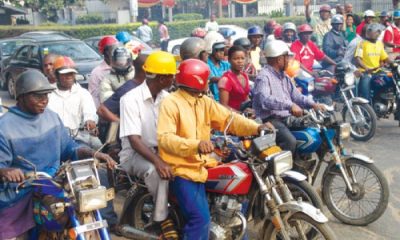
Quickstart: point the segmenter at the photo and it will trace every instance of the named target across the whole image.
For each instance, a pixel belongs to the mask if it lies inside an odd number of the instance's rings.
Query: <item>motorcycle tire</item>
[[[309,203],[315,207],[319,209],[323,210],[323,205],[322,201],[317,192],[312,186],[312,185],[305,180],[301,181],[298,181],[288,177],[283,177],[283,179],[285,183],[288,187],[293,196],[294,199],[297,200],[300,198],[305,202]]]
[[[288,218],[286,227],[292,227],[289,229],[287,229],[291,239],[321,239],[332,240],[336,239],[335,235],[332,230],[327,223],[320,223],[316,221],[307,215],[301,212],[297,212]],[[267,225],[261,240],[279,240],[283,239],[278,230],[274,226],[271,222]],[[305,238],[301,238],[300,234],[297,234],[297,230],[295,226],[292,225],[296,222],[300,222],[304,227],[300,229],[305,229],[307,223],[308,225],[308,230],[305,234]]]
[[[364,117],[368,120],[369,119],[370,124],[368,131],[364,134],[358,132],[361,131],[354,128],[358,127],[354,124],[352,124],[351,116],[348,113],[348,107],[345,105],[342,111],[342,117],[344,122],[346,122],[350,123],[351,127],[351,136],[354,140],[361,141],[367,141],[371,139],[375,134],[377,122],[377,117],[374,111],[370,105],[366,103],[359,103],[355,102],[354,104],[353,102],[353,112],[356,113],[356,107],[360,108],[360,110],[364,113]]]
[[[367,225],[377,220],[384,212],[388,206],[389,192],[388,182],[382,173],[374,164],[368,163],[358,159],[352,158],[345,161],[345,167],[349,174],[349,178],[355,191],[353,193],[348,190],[343,177],[339,170],[327,169],[328,172],[325,176],[322,183],[323,188],[322,190],[323,198],[328,208],[335,217],[342,222],[350,225],[363,226]],[[370,201],[366,198],[370,196],[375,199],[379,196],[378,204],[368,213],[362,216],[355,216],[355,214],[369,208],[374,201]],[[370,184],[371,176],[375,176],[377,183],[377,187]],[[336,202],[333,195],[339,192],[341,187],[343,190],[343,194],[340,194]],[[379,187],[381,191],[376,194],[371,191]],[[351,173],[357,181],[357,183],[353,183]],[[366,181],[362,185],[360,182],[362,178]],[[333,185],[337,181],[340,187]],[[345,205],[342,201],[347,202],[349,206]],[[362,201],[366,204],[361,208]],[[364,191],[368,188],[368,192]],[[363,174],[363,171],[368,172]],[[360,206],[356,207],[358,203]],[[359,173],[361,176],[357,176]],[[369,184],[367,186],[367,180]]]

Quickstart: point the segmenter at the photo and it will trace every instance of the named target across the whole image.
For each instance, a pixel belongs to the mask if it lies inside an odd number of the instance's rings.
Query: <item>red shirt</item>
[[[240,111],[240,107],[243,102],[247,100],[250,91],[249,80],[247,75],[244,71],[240,73],[242,77],[243,77],[245,82],[244,81],[245,86],[244,87],[238,78],[238,76],[234,74],[231,70],[227,70],[229,71],[225,72],[218,83],[218,87],[228,92],[229,92],[229,98],[228,105],[232,108],[237,110]]]
[[[291,50],[295,55],[295,59],[299,61],[304,67],[310,71],[312,71],[312,67],[314,62],[314,60],[320,61],[321,60],[325,57],[325,54],[311,41],[307,41],[307,45],[303,45],[300,40],[297,40],[291,44]]]
[[[392,43],[390,44],[400,45],[400,29],[394,25],[391,24],[385,31],[384,33],[383,42],[386,43]],[[400,52],[400,47],[395,47],[397,48],[393,48],[393,52]]]
[[[356,28],[356,33],[360,36],[361,36],[362,30],[365,25],[365,21],[362,21]]]

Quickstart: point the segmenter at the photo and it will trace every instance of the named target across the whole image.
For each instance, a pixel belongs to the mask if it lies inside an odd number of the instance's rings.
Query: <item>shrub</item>
[[[203,15],[202,14],[192,13],[188,13],[186,14],[175,14],[173,17],[175,22],[176,21],[183,21],[198,20],[203,19]]]
[[[95,14],[88,14],[86,15],[78,16],[76,19],[76,23],[79,24],[95,24],[102,23],[103,21],[103,17],[101,15]]]
[[[17,18],[16,21],[17,25],[24,25],[29,24],[29,21],[25,19],[21,18]]]
[[[277,10],[274,10],[269,13],[269,17],[273,18],[277,18],[284,17],[284,13],[285,14],[283,10],[281,9]]]

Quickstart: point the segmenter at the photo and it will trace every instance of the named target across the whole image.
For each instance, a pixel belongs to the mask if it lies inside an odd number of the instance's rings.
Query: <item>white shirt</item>
[[[157,147],[157,124],[160,105],[161,101],[168,95],[168,91],[162,90],[158,95],[154,101],[146,81],[124,95],[120,101],[120,137],[122,141],[122,148],[120,156],[128,156],[131,154],[126,154],[127,151],[133,151],[128,140],[128,136],[135,135],[141,136],[142,141],[149,147]],[[121,163],[128,159],[120,159]]]
[[[57,89],[50,94],[49,95],[49,102],[47,107],[51,110],[57,113],[61,119],[64,125],[72,130],[76,130],[83,126],[86,121],[91,120],[97,123],[98,119],[96,112],[96,108],[92,97],[88,90],[84,89],[77,83],[72,86],[71,90],[63,90]]]
[[[216,21],[210,22],[212,21],[208,21],[205,26],[205,30],[208,32],[213,31],[217,31],[219,30],[219,26],[217,22]]]
[[[137,30],[137,35],[140,39],[146,43],[150,41],[152,41],[153,35],[151,27],[150,27],[147,25],[141,25]]]

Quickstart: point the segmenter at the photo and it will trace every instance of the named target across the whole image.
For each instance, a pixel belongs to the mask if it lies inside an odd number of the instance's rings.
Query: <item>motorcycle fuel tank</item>
[[[208,178],[206,184],[206,191],[219,193],[224,194],[244,195],[248,193],[252,182],[253,176],[251,171],[245,163],[239,162],[233,162],[221,165],[214,168],[208,169]]]
[[[312,153],[316,151],[320,146],[322,142],[322,139],[321,139],[319,130],[315,128],[307,128],[300,131],[292,131],[292,133],[295,137],[297,141],[297,146],[296,148],[299,153]]]

